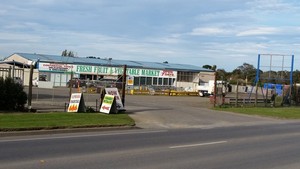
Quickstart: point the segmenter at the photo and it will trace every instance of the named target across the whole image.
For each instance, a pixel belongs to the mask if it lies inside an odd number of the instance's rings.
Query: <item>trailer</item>
[[[209,80],[208,82],[204,82],[200,80],[197,86],[197,91],[200,97],[208,96],[210,95],[214,95],[215,85],[216,84],[217,93],[221,94],[219,93],[225,94],[227,91],[227,87],[228,85],[226,81],[217,80],[215,83],[215,80]]]

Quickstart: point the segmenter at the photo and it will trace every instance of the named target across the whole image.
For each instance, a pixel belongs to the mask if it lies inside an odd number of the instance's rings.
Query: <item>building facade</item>
[[[35,71],[33,77],[37,77],[40,81],[38,86],[43,87],[53,87],[66,86],[68,81],[72,78],[78,78],[84,80],[97,80],[107,78],[119,80],[124,73],[124,65],[126,65],[127,87],[134,88],[139,88],[145,86],[168,87],[180,88],[184,89],[189,88],[190,91],[195,90],[200,78],[205,78],[202,74],[207,74],[210,78],[214,75],[213,71],[192,65],[180,64],[173,64],[165,62],[162,63],[154,62],[130,61],[126,60],[103,59],[94,57],[88,57],[84,58],[80,57],[69,57],[53,55],[32,54],[26,53],[15,53],[4,59],[4,62],[15,62],[23,66],[24,69],[28,69],[30,65],[34,66]],[[29,76],[26,72],[24,75],[24,84],[29,85]]]

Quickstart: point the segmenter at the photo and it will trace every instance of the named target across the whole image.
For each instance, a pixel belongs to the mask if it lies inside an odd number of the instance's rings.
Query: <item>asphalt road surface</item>
[[[63,134],[40,135],[32,136],[4,137],[0,138],[0,169],[100,169],[116,169],[120,168],[137,169],[193,169],[197,168],[210,169],[300,169],[300,163],[299,159],[300,153],[300,123],[281,123],[277,124],[246,126],[221,127],[206,129],[195,128],[181,129],[143,129],[116,131],[75,133]]]

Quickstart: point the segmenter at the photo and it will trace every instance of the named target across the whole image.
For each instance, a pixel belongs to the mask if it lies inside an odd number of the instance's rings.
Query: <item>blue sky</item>
[[[300,69],[300,0],[255,0],[251,1],[245,0],[25,0],[1,0],[0,11],[0,57],[4,58],[16,52],[22,52],[60,55],[64,49],[74,51],[79,57],[92,56],[125,60],[131,60],[179,63],[191,64],[202,67],[204,65],[217,65],[217,68],[231,71],[244,63],[249,63],[257,67],[257,54],[283,54],[288,56],[284,58],[285,65],[291,61],[285,61],[290,55],[295,54],[295,69]],[[266,58],[266,65],[270,61]]]

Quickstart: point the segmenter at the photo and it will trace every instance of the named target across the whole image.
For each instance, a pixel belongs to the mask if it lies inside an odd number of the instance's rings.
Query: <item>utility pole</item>
[[[123,75],[122,80],[122,103],[125,108],[125,95],[126,81],[126,75],[127,65],[124,65]]]
[[[30,68],[29,84],[28,97],[28,111],[31,112],[32,104],[32,85],[33,71],[33,66],[31,63]]]
[[[213,95],[214,93],[213,97],[214,101],[213,102],[214,108],[216,106],[217,102],[216,98],[217,100],[217,73],[215,70],[214,75],[215,75],[214,80],[214,91]]]
[[[69,99],[70,99],[72,94],[73,80],[73,71],[71,71],[71,76],[70,74],[71,77],[69,83]]]

